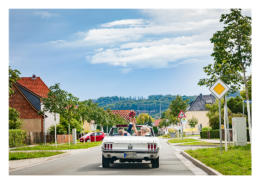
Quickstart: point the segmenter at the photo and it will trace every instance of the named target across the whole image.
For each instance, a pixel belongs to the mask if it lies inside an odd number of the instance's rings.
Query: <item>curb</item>
[[[214,148],[217,147],[221,147],[218,145],[186,145],[185,145],[178,144],[173,146],[176,146],[181,147],[179,146],[188,147],[193,147],[191,146],[198,147],[210,147]]]
[[[188,154],[183,151],[181,151],[180,154],[181,154],[187,159],[191,161],[194,165],[198,167],[204,171],[209,175],[216,175],[221,176],[224,175],[215,170],[210,167],[206,166],[205,164],[198,160],[194,158]]]

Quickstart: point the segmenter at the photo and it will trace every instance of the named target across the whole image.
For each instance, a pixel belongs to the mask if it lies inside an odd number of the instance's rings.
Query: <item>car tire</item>
[[[159,168],[159,157],[156,159],[151,160],[152,166],[152,168]]]
[[[102,156],[102,167],[105,168],[109,168],[110,159],[108,158],[104,158],[106,157]]]

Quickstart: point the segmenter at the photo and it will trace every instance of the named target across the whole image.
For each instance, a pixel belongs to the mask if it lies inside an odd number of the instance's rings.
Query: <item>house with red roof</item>
[[[28,132],[47,132],[50,127],[51,126],[59,123],[59,114],[56,114],[56,120],[55,122],[54,114],[47,112],[43,115],[38,113],[43,109],[42,99],[48,96],[49,89],[45,83],[44,83],[40,77],[33,76],[31,77],[21,77],[13,86],[14,93],[9,99],[9,106],[16,109],[20,113],[20,117],[23,121],[22,128]]]
[[[153,124],[153,126],[158,127],[160,123],[161,119],[156,119]]]

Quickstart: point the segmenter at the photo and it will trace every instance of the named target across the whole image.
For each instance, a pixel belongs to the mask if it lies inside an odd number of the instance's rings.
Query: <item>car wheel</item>
[[[110,159],[108,158],[104,158],[106,157],[102,156],[102,167],[105,168],[109,168]]]
[[[151,160],[152,166],[152,168],[159,168],[159,157],[156,159]]]

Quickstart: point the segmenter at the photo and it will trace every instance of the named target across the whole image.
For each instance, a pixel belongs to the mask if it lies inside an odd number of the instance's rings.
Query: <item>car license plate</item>
[[[125,152],[124,154],[124,158],[135,158],[136,156],[136,152]]]

